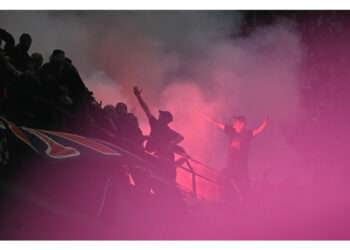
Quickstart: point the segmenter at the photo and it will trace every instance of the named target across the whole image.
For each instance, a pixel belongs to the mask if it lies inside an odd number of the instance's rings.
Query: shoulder
[[[42,67],[41,65],[41,68],[49,68],[53,67],[53,64],[50,62],[45,63]]]
[[[49,63],[45,63],[41,68],[42,71],[47,73],[48,72],[50,68],[50,64]]]
[[[65,61],[63,64],[63,68],[66,69],[70,70],[71,71],[76,71],[76,69],[73,64],[68,61]]]
[[[151,125],[156,124],[157,124],[158,121],[152,114],[149,120],[149,121]]]
[[[127,113],[126,116],[128,119],[137,119],[135,115],[132,113]]]
[[[48,68],[52,65],[50,64],[52,63],[49,62],[45,63],[41,68],[43,69]]]
[[[19,54],[23,56],[23,54],[28,55],[27,51],[19,44],[17,44],[14,48],[14,52]]]
[[[132,122],[138,122],[138,121],[137,117],[133,114],[131,113],[127,113],[126,115],[126,119]]]

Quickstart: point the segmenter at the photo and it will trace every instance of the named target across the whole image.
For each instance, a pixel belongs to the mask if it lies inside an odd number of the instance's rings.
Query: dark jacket
[[[27,63],[31,61],[32,59],[28,54],[28,53],[25,49],[21,44],[18,44],[13,50],[12,54],[10,54],[12,61],[14,65],[18,70],[25,71],[26,69]]]

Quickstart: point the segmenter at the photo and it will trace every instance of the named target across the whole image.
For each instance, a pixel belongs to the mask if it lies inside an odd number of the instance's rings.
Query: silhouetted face
[[[114,117],[115,113],[115,111],[113,105],[106,105],[103,110],[104,110],[105,115],[109,117]]]
[[[231,126],[237,131],[235,132],[239,133],[243,130],[246,125],[246,123],[238,119],[234,119],[233,121],[233,125]]]
[[[33,59],[35,63],[35,69],[39,69],[41,66],[43,62],[43,58],[41,54],[37,53],[33,53],[32,56]]]
[[[36,69],[34,60],[31,61],[27,63],[26,62],[25,69],[31,71],[35,71]]]
[[[115,112],[116,110],[116,114],[118,117],[122,117],[126,115],[127,113],[127,106],[123,103],[119,103],[116,105]]]
[[[172,120],[172,118],[168,115],[165,113],[159,113],[158,121],[161,123],[165,124],[169,124]]]
[[[52,55],[52,57],[51,61],[56,64],[59,64],[60,65],[64,63],[66,58],[65,59],[65,54],[63,53],[59,53],[55,55]]]

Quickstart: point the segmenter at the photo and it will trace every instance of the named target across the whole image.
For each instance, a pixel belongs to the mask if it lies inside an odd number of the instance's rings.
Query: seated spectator
[[[58,80],[60,80],[61,76],[61,73],[63,69],[65,60],[65,55],[64,51],[55,49],[57,50],[54,50],[51,56],[50,57],[50,61],[42,66],[42,70],[43,70],[49,74],[54,77]]]
[[[42,83],[42,87],[45,93],[46,98],[44,99],[47,101],[52,101],[52,104],[59,106],[57,107],[62,107],[66,105],[71,105],[72,101],[69,95],[68,88],[61,84],[54,75],[55,75],[54,71],[46,70],[46,72],[41,66],[43,62],[43,58],[41,54],[37,53],[32,53],[34,71],[39,78]],[[54,60],[57,59],[51,56],[50,60]]]
[[[19,99],[18,100],[19,108],[19,112],[30,116],[39,119],[38,114],[38,110],[36,110],[38,106],[38,98],[43,95],[42,93],[41,83],[39,79],[35,73],[35,64],[33,58],[25,64],[25,70],[20,82],[18,82],[17,89]]]
[[[102,102],[103,101],[99,102],[94,98],[96,97],[92,97],[93,100],[90,103],[90,107],[91,121],[96,124],[100,125],[101,123],[100,121],[102,120],[104,115],[103,116]]]
[[[50,58],[50,62],[45,64],[42,69],[56,78],[63,85],[67,87],[71,95],[72,99],[74,103],[79,103],[83,97],[91,96],[89,90],[87,89],[74,65],[73,65],[71,60],[65,57],[65,52],[61,50],[54,50]]]
[[[91,97],[91,92],[87,88],[83,82],[78,72],[74,66],[69,59],[65,57],[65,53],[61,50],[54,50],[50,58],[50,62],[43,65],[42,69],[46,72],[53,76],[62,85],[66,87],[68,91],[73,104],[69,111],[83,119],[90,122],[90,113],[89,115],[90,103],[93,101]]]
[[[74,129],[70,132],[85,131],[85,135],[89,130],[88,126],[91,122],[90,111],[90,103],[93,101],[91,93],[86,87],[79,74],[77,70],[69,59],[65,57],[64,51],[60,50],[54,50],[50,58],[50,62],[47,63],[41,68],[52,76],[63,86],[69,91],[69,96],[72,101],[72,105],[68,106],[66,110],[75,117],[71,121],[72,124],[66,126],[73,128]]]
[[[31,56],[34,62],[34,67],[35,71],[38,71],[41,67],[43,63],[43,56],[39,53],[33,53]]]
[[[101,125],[107,129],[114,132],[116,131],[116,127],[113,120],[115,116],[115,113],[114,106],[110,104],[108,105],[107,105],[103,108],[104,118],[104,123]]]
[[[130,146],[135,146],[138,148],[143,149],[143,144],[144,140],[148,137],[143,136],[141,129],[139,127],[138,121],[136,117],[131,113],[127,113],[127,105],[124,103],[118,103],[115,108],[114,125],[115,123],[118,135],[125,139],[133,145]]]

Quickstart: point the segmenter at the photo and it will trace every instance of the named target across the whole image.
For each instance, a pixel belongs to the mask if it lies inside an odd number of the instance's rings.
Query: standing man
[[[265,127],[268,123],[269,119],[267,117],[264,121],[258,128],[254,130],[250,130],[246,129],[247,121],[244,116],[233,116],[233,121],[232,125],[226,125],[215,121],[208,117],[203,115],[204,118],[214,125],[220,128],[225,132],[228,137],[229,141],[229,148],[227,164],[227,168],[223,170],[223,174],[227,175],[235,180],[243,194],[249,190],[249,181],[248,158],[248,154],[251,140],[257,135],[263,131]]]
[[[160,159],[167,160],[174,162],[174,149],[178,143],[182,141],[184,138],[182,135],[171,129],[168,125],[173,119],[172,114],[168,111],[163,111],[159,110],[159,115],[157,120],[151,113],[147,105],[142,98],[141,95],[142,90],[139,90],[138,87],[134,87],[134,93],[137,98],[147,117],[149,121],[151,132],[145,149],[150,152],[154,152]],[[167,168],[166,173],[174,182],[176,178],[176,169],[174,164],[167,164],[171,168]]]

